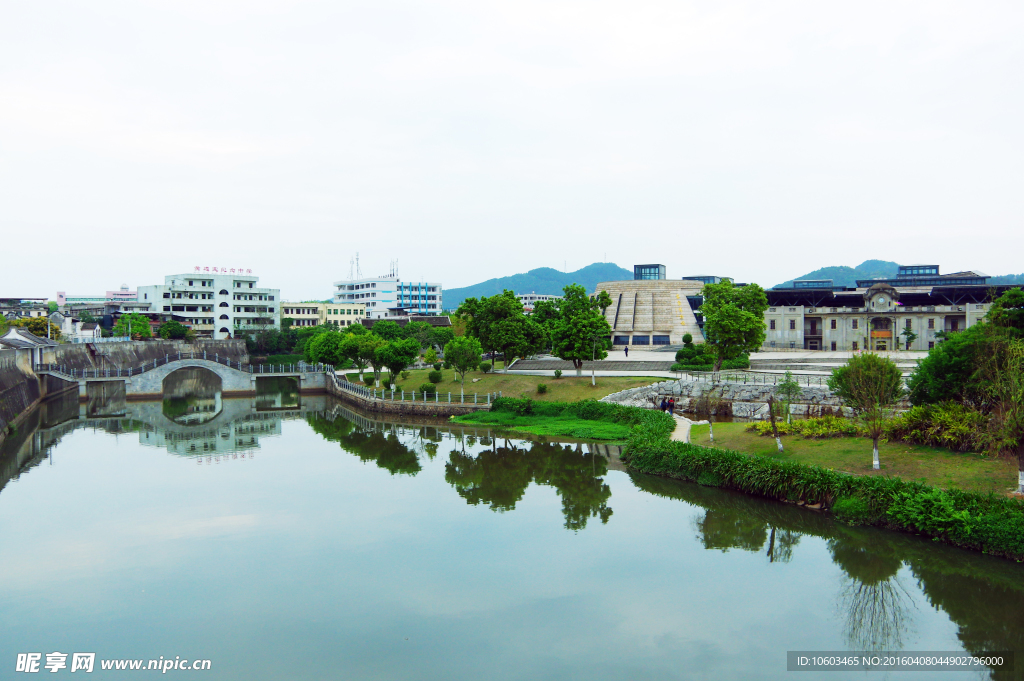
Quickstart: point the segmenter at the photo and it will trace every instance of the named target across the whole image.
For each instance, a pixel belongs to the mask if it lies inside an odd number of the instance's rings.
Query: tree
[[[114,336],[128,336],[130,328],[130,334],[133,339],[143,339],[152,337],[151,329],[148,318],[139,313],[128,313],[122,315],[114,326],[112,332]]]
[[[369,333],[358,336],[357,362],[362,362],[363,366],[368,365],[372,367],[376,387],[380,387],[380,378],[381,370],[384,366],[382,359],[378,360],[377,350],[387,342],[373,333]]]
[[[61,336],[61,332],[59,327],[51,322],[48,317],[33,317],[29,318],[22,318],[10,321],[8,326],[15,326],[25,328],[34,335],[41,338],[47,338],[49,329],[49,338],[52,340],[60,340]],[[6,328],[3,332],[6,333]]]
[[[934,404],[951,400],[960,402],[980,409],[988,402],[989,394],[976,376],[988,340],[989,324],[977,324],[956,334],[952,334],[929,350],[928,355],[918,363],[908,380],[909,397],[914,405]]]
[[[429,347],[424,354],[424,360],[427,364],[434,365],[438,360],[437,353],[433,347]]]
[[[985,363],[982,370],[990,377],[986,384],[994,406],[990,427],[994,448],[1014,454],[1018,461],[1018,493],[1024,494],[1024,340],[1011,338],[1009,334],[1002,334],[990,352],[985,354]]]
[[[699,309],[705,320],[704,333],[707,347],[713,351],[715,359],[713,371],[719,371],[723,361],[736,358],[759,349],[765,341],[764,313],[768,306],[766,293],[759,285],[751,284],[736,288],[729,279],[716,284],[705,284],[702,291],[704,302]]]
[[[353,362],[357,369],[360,381],[362,380],[363,373],[367,365],[366,360],[359,356],[359,338],[356,334],[347,333],[343,335],[340,351],[342,357]]]
[[[559,305],[559,316],[552,325],[552,353],[563,360],[572,361],[577,377],[581,376],[582,367],[584,359],[603,359],[607,357],[608,342],[607,338],[611,336],[611,329],[599,307],[599,301],[588,296],[584,287],[577,284],[570,284],[563,289],[563,297]]]
[[[884,430],[885,423],[891,416],[894,405],[904,392],[901,372],[893,361],[872,353],[852,356],[847,364],[833,370],[828,382],[829,388],[849,406],[863,422],[873,443],[873,468],[878,470],[880,466],[878,448],[878,441]]]
[[[908,326],[901,331],[900,335],[904,337],[905,343],[905,349],[909,351],[912,344],[919,336]]]
[[[393,341],[402,338],[402,328],[396,322],[389,320],[382,320],[374,323],[370,332],[387,341]]]
[[[483,350],[482,346],[478,339],[470,336],[454,337],[444,348],[445,359],[460,378],[462,386],[462,393],[464,397],[464,387],[465,373],[479,366]]]
[[[84,323],[92,323],[96,322],[94,317],[89,310],[82,310],[78,316],[79,320]]]
[[[48,314],[52,314],[58,310],[58,304],[54,301],[47,301],[48,310]]]
[[[1018,332],[1024,332],[1024,293],[1021,289],[1017,288],[1008,290],[995,300],[986,316],[989,321],[997,326],[1014,330]]]
[[[539,301],[534,305],[532,313],[530,317],[542,329],[544,336],[542,347],[547,350],[550,350],[551,346],[552,329],[555,321],[559,318],[559,300],[553,300]]]
[[[392,385],[399,374],[415,361],[419,354],[420,348],[419,343],[414,337],[386,342],[377,348],[375,355],[377,362],[388,369]]]
[[[527,354],[540,345],[543,339],[543,332],[535,322],[525,315],[522,305],[512,291],[505,290],[500,294],[479,299],[469,297],[459,306],[456,315],[466,323],[466,334],[479,340],[484,351],[492,353],[499,351],[504,355],[506,372],[509,363],[516,357]]]
[[[160,337],[166,340],[170,339],[174,339],[178,340],[183,339],[187,336],[188,327],[175,320],[171,320],[162,324],[159,328],[158,333]]]
[[[433,326],[427,322],[411,321],[404,326],[401,330],[402,334],[401,338],[414,338],[420,345],[422,350],[432,345],[433,337]]]
[[[603,290],[596,296],[595,301],[598,307],[600,308],[602,316],[605,315],[607,309],[613,302],[607,291]]]
[[[802,391],[792,372],[787,370],[784,375],[784,380],[778,384],[775,391],[781,399],[785,411],[787,423],[791,422],[790,406],[800,395]]]
[[[304,354],[307,361],[313,363],[319,363],[340,366],[345,358],[343,350],[344,338],[340,332],[332,331],[327,331],[314,336],[307,342]]]
[[[451,328],[441,327],[434,327],[431,340],[432,344],[438,351],[443,352],[443,348],[455,337],[455,334]]]
[[[775,399],[774,395],[769,395],[767,401],[770,423],[777,446],[778,452],[783,453],[784,449],[776,421],[776,414],[777,402]]]

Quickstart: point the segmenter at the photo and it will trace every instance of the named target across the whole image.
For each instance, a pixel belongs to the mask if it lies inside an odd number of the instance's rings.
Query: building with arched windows
[[[231,272],[197,272],[189,274],[166,275],[164,285],[138,286],[137,299],[139,303],[149,303],[152,313],[189,324],[198,336],[220,340],[234,337],[239,333],[251,333],[280,327],[280,290],[258,286],[259,277],[251,275]]]

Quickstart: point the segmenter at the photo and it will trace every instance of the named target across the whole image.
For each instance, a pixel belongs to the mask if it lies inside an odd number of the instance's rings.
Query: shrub
[[[436,392],[436,386],[432,383],[425,383],[420,386],[419,391],[433,396]]]
[[[443,373],[439,370],[435,369],[428,373],[428,379],[431,384],[439,384],[443,379]]]
[[[948,448],[959,452],[980,451],[985,448],[985,435],[988,425],[989,417],[965,405],[952,402],[944,402],[940,404],[917,406],[894,418],[886,424],[885,435],[888,439],[917,444]]]
[[[494,400],[492,404],[492,411],[507,411],[512,413],[517,416],[525,416],[533,414],[533,408],[534,404],[532,400],[528,398],[508,398],[502,397]]]
[[[556,369],[555,371],[554,369],[554,378],[556,379],[560,379],[562,375],[562,371],[560,369]]]
[[[368,372],[363,374],[363,382],[368,386],[373,385],[375,381],[373,373]]]
[[[942,490],[931,488],[925,491],[914,493],[903,491],[896,494],[887,514],[904,526],[918,530],[926,534],[944,537],[953,532],[964,535],[971,535],[973,522],[969,509],[957,509],[951,497]]]
[[[831,510],[837,518],[852,525],[863,524],[868,524],[874,519],[867,501],[859,497],[842,497],[834,503]]]
[[[671,368],[672,371],[712,371],[714,367],[713,362],[705,363],[705,356],[701,355],[694,360],[697,363],[683,363],[678,361],[678,352],[677,355],[677,361]],[[745,357],[729,360],[724,360],[722,364],[721,370],[729,370],[748,369],[750,366],[749,359]]]
[[[442,363],[438,362],[436,362],[432,364],[433,369],[436,371],[440,371],[442,368]],[[451,368],[446,366],[445,368]]]
[[[492,366],[490,362],[483,362],[480,364],[480,368],[483,373],[487,373],[490,371],[491,367]]]
[[[540,383],[537,386],[537,393],[540,394],[544,394],[547,392],[548,388],[546,384]]]
[[[451,369],[451,365],[450,361],[445,360],[443,364],[443,369],[447,370]]]
[[[854,436],[861,434],[861,430],[857,423],[844,418],[833,416],[824,416],[815,418],[799,419],[788,423],[780,422],[775,423],[781,435],[797,434],[807,438],[815,439]],[[746,430],[757,433],[762,436],[774,436],[770,423],[766,421],[757,421],[747,425]]]
[[[402,379],[404,380],[408,379],[410,375],[410,371],[401,371],[400,374]]]

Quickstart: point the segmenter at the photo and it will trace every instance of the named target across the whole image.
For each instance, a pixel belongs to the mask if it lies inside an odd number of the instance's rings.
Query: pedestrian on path
[[[674,397],[670,397],[668,403],[669,409],[669,413],[674,415],[675,411],[675,401]]]
[[[665,413],[666,409],[667,403],[665,398],[662,398],[660,405],[660,410]]]
[[[626,346],[624,346],[625,357],[628,358],[628,345]]]

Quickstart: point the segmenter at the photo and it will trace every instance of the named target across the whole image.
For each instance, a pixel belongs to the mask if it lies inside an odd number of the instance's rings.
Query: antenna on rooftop
[[[362,277],[360,265],[359,260],[359,253],[357,252],[355,256],[355,263],[356,277],[361,279]]]

